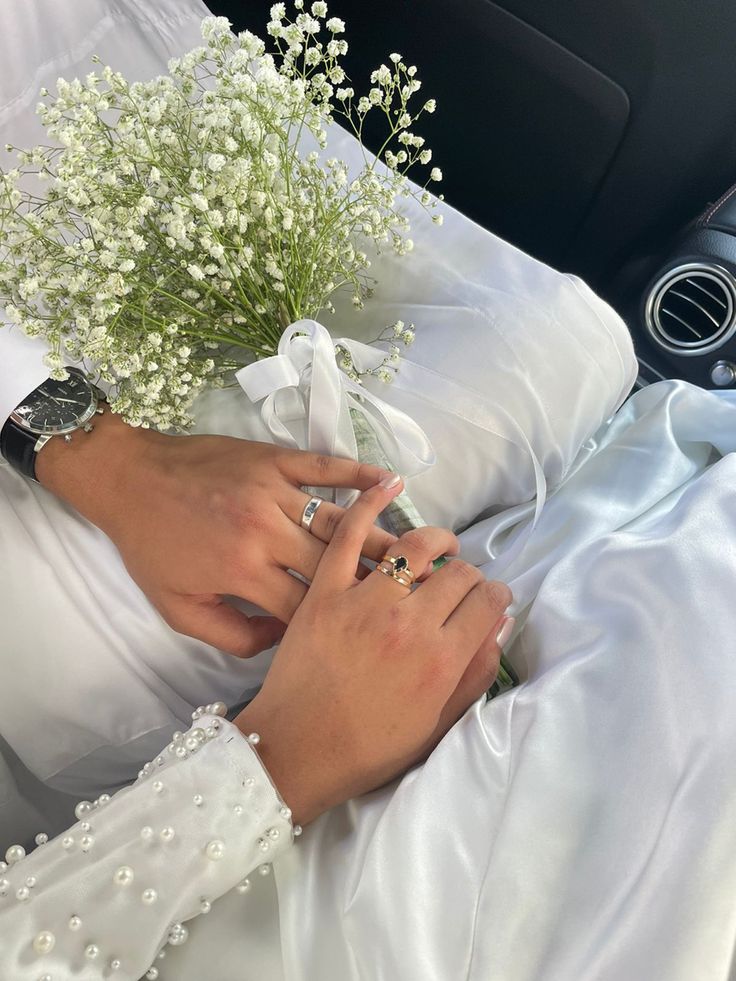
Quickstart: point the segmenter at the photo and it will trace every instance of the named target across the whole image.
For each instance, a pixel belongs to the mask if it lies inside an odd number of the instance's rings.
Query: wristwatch
[[[103,412],[100,402],[104,399],[104,394],[91,383],[83,372],[76,368],[67,368],[69,378],[63,381],[48,379],[28,395],[12,412],[0,431],[0,452],[10,465],[27,477],[37,481],[35,469],[36,455],[53,436],[62,436],[66,442],[71,441],[73,432],[80,429],[89,432],[95,427],[91,421],[94,416]]]

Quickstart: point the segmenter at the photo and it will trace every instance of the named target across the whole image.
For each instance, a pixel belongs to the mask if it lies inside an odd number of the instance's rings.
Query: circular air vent
[[[732,275],[720,266],[701,263],[692,263],[670,269],[652,287],[646,303],[645,316],[648,331],[659,346],[673,353],[689,356],[706,354],[722,346],[736,331],[736,281]]]

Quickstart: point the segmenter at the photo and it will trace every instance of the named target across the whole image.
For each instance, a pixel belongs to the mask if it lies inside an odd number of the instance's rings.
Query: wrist
[[[114,522],[120,508],[118,503],[128,488],[133,489],[153,473],[159,441],[169,438],[153,431],[130,426],[103,404],[104,413],[94,418],[94,431],[87,433],[81,430],[74,432],[69,442],[58,436],[54,437],[39,451],[36,462],[36,475],[39,483],[72,506],[92,522],[107,531]]]
[[[291,811],[293,823],[305,826],[339,801],[330,799],[320,775],[323,761],[317,752],[311,752],[306,742],[291,731],[288,717],[280,718],[279,713],[272,710],[265,711],[256,697],[233,722],[246,739],[251,732],[258,732],[260,736],[257,753],[277,792]]]

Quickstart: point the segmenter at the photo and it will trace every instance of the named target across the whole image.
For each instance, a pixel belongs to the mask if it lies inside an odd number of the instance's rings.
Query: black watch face
[[[12,417],[19,424],[35,433],[54,433],[76,428],[85,422],[94,412],[96,400],[92,388],[81,372],[70,370],[68,379],[63,381],[48,380],[32,392],[13,412]]]

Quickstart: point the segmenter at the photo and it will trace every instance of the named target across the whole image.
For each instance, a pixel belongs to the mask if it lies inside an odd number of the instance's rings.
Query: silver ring
[[[305,507],[301,519],[301,526],[306,530],[311,532],[311,525],[314,517],[318,509],[323,502],[323,499],[316,497],[311,497]]]

